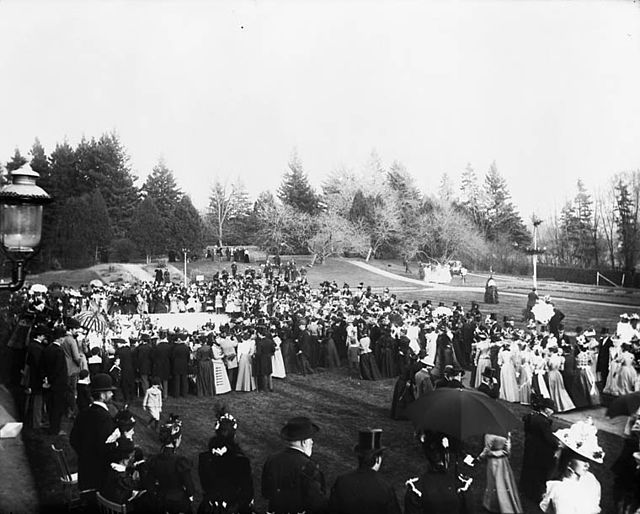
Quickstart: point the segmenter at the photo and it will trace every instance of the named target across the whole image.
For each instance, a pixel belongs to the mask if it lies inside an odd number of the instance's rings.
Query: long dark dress
[[[211,346],[207,344],[204,344],[196,350],[195,358],[196,362],[197,370],[196,388],[198,396],[214,396],[215,392],[214,369],[212,360],[213,358],[213,352]]]
[[[159,454],[152,457],[148,460],[148,470],[145,489],[153,495],[155,499],[153,512],[167,512],[171,514],[191,511],[191,503],[188,498],[194,495],[194,487],[191,475],[191,465],[185,457],[175,454],[173,449],[165,446]]]
[[[361,376],[363,380],[377,380],[381,379],[381,374],[378,367],[375,359],[372,352],[369,352],[360,354],[360,370]]]
[[[396,353],[396,344],[395,340],[386,334],[379,338],[377,345],[378,345],[380,357],[380,371],[383,378],[388,378],[397,376],[398,372],[397,370]]]
[[[555,462],[554,456],[557,446],[557,441],[554,437],[551,426],[551,420],[539,412],[533,412],[523,416],[525,436],[524,452],[519,485],[521,494],[536,502],[540,501],[546,488],[546,481],[550,478]]]
[[[414,387],[414,378],[415,374],[419,368],[415,365],[408,365],[402,372],[398,378],[394,387],[391,409],[391,418],[397,420],[407,419],[405,412],[406,407],[415,400]]]
[[[199,476],[203,491],[203,499],[198,512],[209,512],[208,508],[217,502],[220,506],[224,501],[227,505],[227,510],[222,512],[237,513],[247,513],[251,511],[250,507],[254,493],[250,462],[248,458],[242,451],[238,445],[234,444],[226,447],[226,451],[221,455],[208,451],[200,453],[198,466]]]

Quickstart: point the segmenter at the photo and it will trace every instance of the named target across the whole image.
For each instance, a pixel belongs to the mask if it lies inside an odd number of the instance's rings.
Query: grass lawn
[[[184,435],[180,452],[193,460],[195,482],[199,488],[197,476],[197,454],[205,450],[208,439],[213,433],[215,402],[223,401],[239,421],[238,440],[251,459],[253,471],[257,507],[261,513],[267,506],[260,494],[260,477],[262,466],[268,455],[283,447],[278,435],[281,427],[290,416],[308,415],[322,428],[314,444],[314,456],[324,471],[328,486],[332,485],[338,475],[355,467],[353,446],[357,441],[357,431],[361,428],[383,428],[383,445],[390,447],[385,453],[382,474],[393,485],[400,500],[404,494],[404,481],[420,473],[426,465],[413,436],[413,427],[409,421],[394,421],[388,416],[394,382],[393,378],[372,383],[348,378],[344,369],[335,371],[323,371],[311,376],[290,375],[286,380],[275,380],[275,393],[231,393],[213,398],[199,398],[191,395],[186,399],[168,398],[164,408],[164,417],[173,412],[181,415],[184,421]],[[41,501],[46,510],[53,511],[59,506],[62,495],[48,447],[54,438],[38,434],[27,438]],[[601,431],[598,438],[606,453],[604,466],[594,465],[593,470],[603,487],[602,512],[612,512],[611,477],[608,468],[621,449],[621,439]],[[144,450],[146,455],[159,451],[155,434],[142,423],[147,419],[139,400],[131,407],[140,420],[136,429],[135,440]],[[516,430],[513,434],[512,466],[518,478],[523,450],[523,430]],[[474,495],[479,506],[485,482],[484,466],[480,465],[474,472]],[[64,437],[59,437],[57,442],[64,446],[74,466],[76,456]],[[469,441],[469,451],[477,455],[481,449],[480,438]],[[529,408],[514,404],[507,404],[519,418]],[[526,512],[537,512],[536,506],[525,501]],[[562,428],[567,424],[557,419],[553,427]]]

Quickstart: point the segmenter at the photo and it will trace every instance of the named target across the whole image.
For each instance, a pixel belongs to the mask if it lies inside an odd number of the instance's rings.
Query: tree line
[[[469,267],[525,272],[530,260],[525,250],[532,248],[531,234],[513,201],[506,181],[494,161],[482,175],[469,164],[463,172],[457,185],[444,173],[436,190],[425,193],[417,187],[414,177],[399,161],[385,167],[375,151],[359,170],[339,168],[327,173],[318,191],[312,187],[298,154],[292,155],[276,192],[263,191],[253,202],[240,179],[230,184],[213,176],[207,209],[200,213],[179,186],[171,169],[160,159],[141,186],[132,171],[128,154],[116,133],[106,133],[98,138],[82,139],[75,148],[63,141],[48,155],[37,138],[26,157],[17,150],[5,166],[3,177],[27,161],[40,176],[38,183],[56,199],[44,212],[41,261],[45,267],[81,267],[100,261],[145,258],[149,261],[159,255],[201,254],[207,245],[258,245],[271,254],[311,253],[321,262],[332,255],[353,255],[443,262],[459,258]],[[558,265],[634,269],[640,250],[639,235],[640,171],[615,174],[608,187],[593,197],[578,180],[576,196],[540,226],[539,245],[547,248],[541,260]]]

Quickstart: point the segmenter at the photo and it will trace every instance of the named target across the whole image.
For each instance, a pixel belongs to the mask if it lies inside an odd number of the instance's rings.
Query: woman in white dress
[[[566,390],[563,378],[561,372],[564,367],[564,357],[558,353],[558,348],[552,347],[550,350],[550,354],[547,360],[547,365],[550,395],[556,406],[556,412],[564,412],[575,408],[574,404]]]
[[[520,349],[520,373],[518,377],[519,394],[520,398],[520,403],[524,405],[529,405],[531,402],[532,376],[533,374],[531,362],[531,350],[525,341],[519,341]]]
[[[610,349],[609,362],[609,371],[603,392],[603,393],[615,396],[619,396],[620,392],[618,388],[618,373],[620,369],[622,360],[622,354],[621,341],[618,336],[613,336],[611,340],[613,344]]]
[[[484,370],[491,367],[491,358],[490,353],[491,349],[491,345],[486,336],[483,334],[480,341],[475,345],[476,353],[476,367],[474,388],[477,388],[482,382],[482,374]]]
[[[563,443],[563,449],[560,458],[560,465],[561,475],[559,480],[551,480],[546,483],[546,491],[539,506],[544,513],[551,514],[600,514],[601,485],[589,470],[590,462],[602,464],[604,453],[598,443],[596,430],[590,418],[586,420],[575,423],[569,428],[556,431],[553,435]]]
[[[247,330],[243,335],[237,346],[236,350],[238,362],[238,373],[235,391],[245,391],[247,392],[255,390],[257,388],[254,375],[253,377],[251,361],[255,351],[255,341],[251,336],[250,332]]]
[[[224,360],[224,353],[222,348],[216,341],[211,346],[213,354],[213,375],[214,395],[223,394],[231,391],[231,387],[226,368]]]
[[[274,342],[276,346],[275,351],[272,357],[272,377],[282,379],[286,378],[286,372],[283,358],[281,349],[282,341],[278,335],[275,327],[271,327],[271,335]]]
[[[512,349],[512,344],[507,342],[502,347],[498,354],[498,364],[500,368],[500,387],[499,398],[511,402],[519,402],[520,400],[519,388],[517,380],[516,371],[514,364],[514,353]]]

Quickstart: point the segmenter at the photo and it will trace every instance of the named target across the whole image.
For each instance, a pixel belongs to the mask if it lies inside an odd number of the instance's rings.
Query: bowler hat
[[[358,455],[364,455],[370,453],[380,453],[386,448],[381,446],[382,429],[368,429],[366,430],[360,430],[358,436],[358,444],[354,448],[354,452]]]
[[[111,376],[107,374],[103,373],[97,373],[92,379],[91,384],[91,388],[92,392],[116,391],[116,387],[113,386],[113,382]]]
[[[319,431],[319,427],[315,424],[307,417],[295,417],[288,420],[284,427],[281,430],[280,434],[283,439],[287,441],[299,441],[311,438]]]

